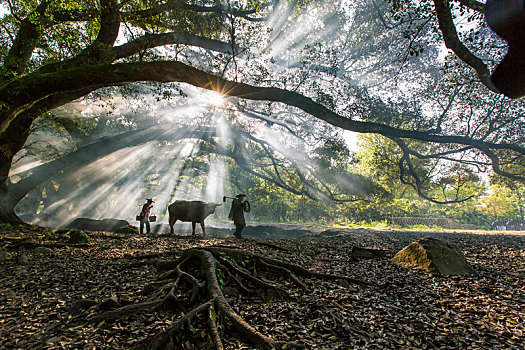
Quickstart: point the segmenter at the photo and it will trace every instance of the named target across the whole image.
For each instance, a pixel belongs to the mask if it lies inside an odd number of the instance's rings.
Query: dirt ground
[[[274,339],[299,342],[307,349],[525,349],[525,234],[518,232],[494,232],[414,231],[367,229],[338,229],[304,235],[304,228],[299,238],[260,237],[249,235],[240,240],[225,235],[195,239],[185,236],[119,234],[103,232],[89,232],[90,240],[88,244],[74,245],[64,243],[64,237],[43,228],[15,228],[4,225],[0,230],[2,260],[0,264],[0,349],[117,349],[140,348],[148,338],[164,329],[181,316],[166,310],[130,315],[115,322],[94,322],[94,317],[104,311],[110,299],[122,305],[131,305],[146,301],[152,296],[145,288],[159,276],[154,266],[134,257],[141,255],[168,252],[176,258],[186,248],[214,245],[232,246],[265,256],[300,265],[314,271],[353,277],[374,283],[370,286],[312,278],[302,278],[309,291],[301,291],[284,279],[274,280],[289,291],[289,297],[254,295],[245,297],[225,283],[223,291],[234,310],[256,330]],[[410,243],[427,235],[458,244],[477,274],[467,276],[442,276],[404,269],[390,264],[391,256]],[[172,345],[178,349],[206,349],[212,346],[205,327],[199,328],[197,319]],[[253,346],[225,324],[219,328],[226,349],[249,349]],[[389,250],[385,258],[354,261],[349,258],[352,247],[357,246]],[[33,238],[30,244],[22,244],[21,239]],[[33,249],[37,245],[47,245],[50,249]]]

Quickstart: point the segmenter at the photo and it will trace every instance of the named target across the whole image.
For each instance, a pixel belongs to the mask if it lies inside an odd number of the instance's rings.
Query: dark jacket
[[[233,220],[235,226],[245,226],[246,224],[245,225],[244,211],[247,211],[246,202],[241,201],[239,198],[235,198],[234,200],[233,198],[231,209],[228,216],[231,220]]]

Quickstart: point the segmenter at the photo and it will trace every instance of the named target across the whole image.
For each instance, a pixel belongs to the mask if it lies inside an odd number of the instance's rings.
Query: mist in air
[[[277,169],[284,164],[294,167],[302,174],[337,182],[347,191],[360,192],[360,186],[345,176],[323,173],[312,154],[320,135],[332,134],[341,136],[355,146],[355,137],[334,130],[299,111],[282,105],[243,101],[183,85],[163,88],[171,97],[156,95],[145,87],[138,85],[138,98],[116,94],[111,97],[89,99],[66,106],[65,111],[79,115],[86,120],[96,122],[103,115],[107,120],[108,131],[99,135],[108,137],[133,130],[148,130],[148,140],[133,140],[128,146],[87,163],[70,172],[50,174],[54,183],[33,190],[17,208],[18,213],[28,220],[41,224],[63,225],[79,217],[124,219],[132,222],[147,197],[155,200],[154,210],[161,223],[167,223],[167,206],[175,200],[199,200],[220,203],[224,195],[233,196],[239,191],[250,191],[246,188],[238,188],[229,169],[245,172],[254,164],[260,166],[259,175],[272,168]],[[363,69],[360,59],[363,48],[355,43],[351,28],[359,23],[342,21],[340,16],[334,16],[334,9],[349,14],[355,14],[354,21],[364,21],[362,6],[349,7],[344,1],[326,8],[318,7],[291,17],[288,7],[282,6],[265,22],[267,31],[261,30],[262,41],[250,48],[253,60],[243,62],[239,57],[235,71],[248,82],[252,81],[253,64],[264,63],[270,68],[267,79],[287,82],[277,86],[307,94],[313,85],[333,92],[333,79],[340,79],[345,96],[334,95],[335,109],[338,113],[351,115],[346,108],[354,99],[347,94],[348,89],[368,84],[380,79],[383,73],[373,68],[369,59],[369,69]],[[53,145],[57,157],[82,147],[66,137],[62,139],[44,131],[34,135],[32,140]],[[13,168],[11,174],[13,180],[18,181],[22,174],[28,174],[39,165],[53,159],[53,154],[45,159],[25,153]],[[254,154],[254,146],[261,152],[270,152],[280,163],[265,160],[261,167],[260,153]],[[216,219],[226,220],[227,206],[218,207]],[[319,200],[328,200],[320,191],[311,191],[312,197]],[[294,78],[301,73],[306,73],[303,82]],[[312,56],[316,52],[326,52],[327,57]],[[339,53],[329,49],[339,46]],[[375,45],[383,45],[376,37]],[[313,65],[314,61],[327,63]],[[359,69],[360,74],[350,74]],[[327,50],[313,50],[320,47]]]

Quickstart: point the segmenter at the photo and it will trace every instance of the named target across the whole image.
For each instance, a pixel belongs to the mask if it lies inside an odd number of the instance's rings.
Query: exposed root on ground
[[[165,261],[156,268],[167,270],[159,276],[157,281],[149,285],[149,290],[153,292],[148,302],[130,305],[102,313],[92,320],[96,322],[106,321],[113,322],[121,318],[139,313],[150,313],[167,310],[183,316],[172,321],[170,325],[145,342],[139,347],[151,349],[172,349],[183,339],[192,338],[215,349],[224,349],[224,334],[237,334],[245,341],[260,349],[281,349],[285,344],[288,349],[301,347],[299,343],[278,341],[256,330],[241,317],[232,307],[223,292],[226,288],[233,289],[241,295],[252,295],[256,293],[273,296],[290,297],[289,293],[284,289],[285,285],[276,283],[274,276],[282,276],[302,290],[307,291],[309,287],[297,276],[346,281],[363,285],[373,284],[349,277],[326,274],[310,271],[300,266],[269,258],[239,249],[213,246],[183,250],[179,258],[173,261]],[[191,329],[205,328],[208,332],[201,332],[197,335],[192,335]]]

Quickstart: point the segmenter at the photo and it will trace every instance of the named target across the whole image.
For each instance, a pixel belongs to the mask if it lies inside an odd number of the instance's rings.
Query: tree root
[[[142,312],[146,312],[151,310],[159,304],[159,301],[149,301],[151,302],[146,302],[138,304],[127,305],[117,309],[105,312],[93,318],[92,321],[96,323],[103,321],[111,322],[118,320],[124,317]]]
[[[219,251],[235,259],[239,259],[246,258],[247,255],[256,261],[263,261],[266,263],[287,269],[293,273],[305,277],[311,277],[329,280],[345,280],[351,283],[360,285],[373,286],[375,284],[362,280],[346,276],[328,274],[320,273],[306,269],[304,267],[290,263],[284,262],[270,258],[264,257],[260,255],[238,250],[226,249],[218,249],[211,247],[204,248],[210,251]]]
[[[294,283],[303,290],[308,291],[309,289],[306,285],[297,278],[291,271],[284,267],[274,265],[270,263],[268,263],[263,259],[259,261],[262,266],[269,269],[281,274],[289,278]]]
[[[352,282],[365,285],[371,285],[371,283],[344,276],[331,275],[310,271],[298,265],[280,261],[235,248],[212,246],[188,249],[183,251],[178,259],[168,262],[172,268],[159,276],[158,281],[150,285],[156,288],[150,299],[155,300],[126,306],[100,314],[93,319],[95,322],[106,321],[115,321],[120,318],[139,313],[166,312],[175,311],[174,315],[182,313],[182,317],[175,319],[169,326],[141,344],[140,348],[157,349],[168,349],[176,347],[183,337],[192,337],[191,330],[194,324],[205,325],[207,332],[199,333],[201,344],[213,344],[213,349],[220,350],[224,349],[224,335],[238,334],[247,342],[260,349],[302,348],[301,344],[293,342],[280,342],[256,330],[236,313],[223,293],[223,288],[229,283],[242,294],[250,295],[260,291],[271,290],[282,296],[290,297],[289,293],[276,283],[266,279],[257,273],[257,269],[264,272],[265,276],[283,276],[302,290],[309,290],[308,286],[297,276],[337,280],[343,279]]]

